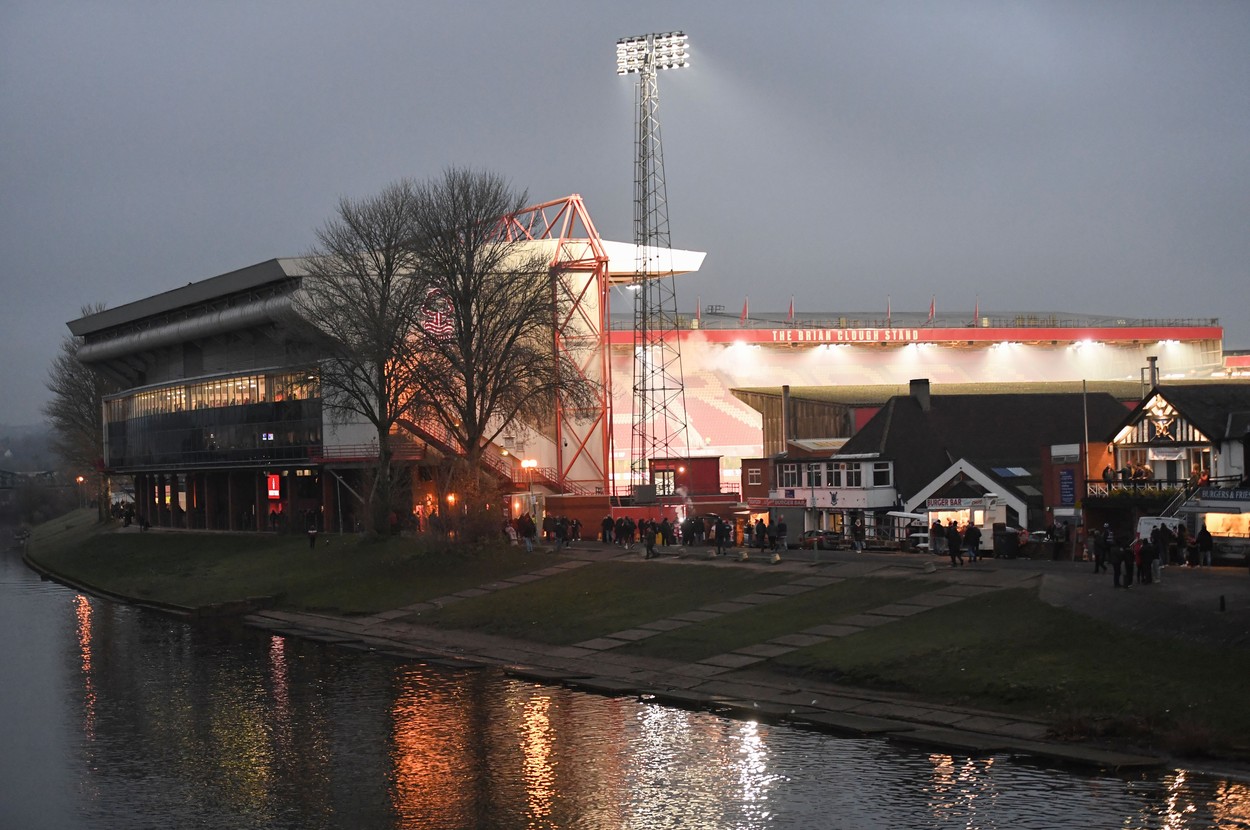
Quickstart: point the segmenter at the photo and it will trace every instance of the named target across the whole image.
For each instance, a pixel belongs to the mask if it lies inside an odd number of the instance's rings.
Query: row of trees
[[[546,258],[499,234],[500,220],[523,209],[527,199],[497,174],[454,168],[425,183],[404,179],[365,199],[340,199],[335,215],[317,232],[318,245],[307,255],[307,271],[294,304],[302,324],[309,328],[327,356],[322,365],[322,403],[333,418],[367,420],[376,432],[379,455],[368,498],[374,530],[384,529],[393,504],[394,471],[388,437],[402,420],[436,420],[463,450],[442,468],[441,490],[458,492],[468,510],[498,499],[498,487],[480,466],[483,452],[510,424],[523,423],[543,430],[554,421],[558,405],[588,409],[599,391],[568,357],[555,350],[557,320],[563,317],[566,301]]]

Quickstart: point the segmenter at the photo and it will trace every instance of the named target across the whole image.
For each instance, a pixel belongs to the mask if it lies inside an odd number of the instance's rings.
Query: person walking
[[[784,516],[778,520],[776,531],[777,545],[782,551],[788,551],[787,535],[788,529]]]
[[[982,531],[975,525],[970,522],[964,534],[963,539],[964,546],[967,550],[969,563],[974,563],[978,560],[979,554],[979,550],[982,539]]]
[[[941,553],[945,551],[945,532],[940,519],[935,519],[930,529],[930,549],[932,553]]]
[[[658,529],[656,523],[652,521],[647,521],[643,532],[643,536],[646,550],[644,558],[649,559],[656,556],[655,546],[657,539]]]

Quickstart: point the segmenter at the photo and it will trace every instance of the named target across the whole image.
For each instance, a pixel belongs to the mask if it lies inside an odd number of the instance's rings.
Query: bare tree
[[[335,216],[316,233],[318,243],[308,255],[306,272],[293,304],[305,324],[311,327],[328,355],[321,365],[322,400],[331,418],[342,422],[359,415],[374,427],[378,451],[377,465],[368,495],[372,529],[379,534],[387,528],[392,505],[393,472],[390,432],[413,404],[414,374],[417,365],[416,342],[411,334],[424,295],[413,278],[414,268],[411,221],[417,200],[413,183],[405,179],[385,188],[378,195],[358,200],[340,198]]]
[[[568,301],[558,289],[546,256],[537,255],[524,243],[508,241],[498,232],[501,219],[525,207],[525,193],[514,193],[498,174],[453,168],[417,188],[412,222],[414,265],[427,306],[414,322],[415,339],[420,345],[420,369],[412,376],[416,397],[427,417],[435,417],[464,449],[464,470],[470,477],[481,472],[481,458],[487,446],[512,424],[519,422],[549,433],[559,405],[588,408],[598,391],[568,356],[555,350],[557,320],[567,311]]]
[[[77,354],[83,339],[70,335],[63,339],[60,352],[52,361],[46,386],[53,396],[43,407],[43,413],[51,421],[53,446],[65,463],[93,484],[101,520],[107,519],[110,499],[107,475],[103,474],[104,439],[103,434],[103,397],[117,390],[116,385],[78,359]],[[107,307],[102,302],[81,307],[82,316],[102,312]]]

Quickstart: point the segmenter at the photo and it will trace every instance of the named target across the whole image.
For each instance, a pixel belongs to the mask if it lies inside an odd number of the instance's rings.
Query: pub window
[[[891,479],[892,465],[888,462],[874,462],[872,472],[872,483],[873,487],[889,487],[891,484]]]
[[[812,487],[823,487],[822,480],[823,464],[816,463],[806,465],[807,481],[805,486]]]
[[[780,466],[781,475],[780,476],[780,486],[784,488],[791,488],[799,486],[798,464],[794,463],[785,463]]]
[[[830,463],[828,466],[828,486],[838,488],[842,487],[843,477],[843,471],[844,465],[840,463]]]
[[[845,486],[849,488],[855,488],[862,487],[862,468],[860,464],[856,463],[848,463],[845,469]]]

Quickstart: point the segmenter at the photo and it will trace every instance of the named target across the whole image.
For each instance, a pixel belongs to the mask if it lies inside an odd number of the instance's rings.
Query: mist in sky
[[[262,261],[306,252],[340,196],[367,197],[402,176],[425,180],[452,165],[499,171],[536,203],[580,192],[604,238],[633,239],[634,78],[614,74],[617,38],[680,29],[690,36],[691,68],[660,75],[660,109],[672,243],[709,253],[702,271],[679,280],[679,306],[693,314],[696,302],[784,314],[792,294],[800,312],[874,311],[939,309],[1063,311],[1146,318],[1220,318],[1228,348],[1250,348],[1247,277],[1250,243],[1250,2],[863,2],[757,3],[249,2],[178,3],[11,0],[0,6],[0,279],[5,301],[0,307],[0,424],[38,422],[49,364],[82,305],[100,301],[116,306]]]

